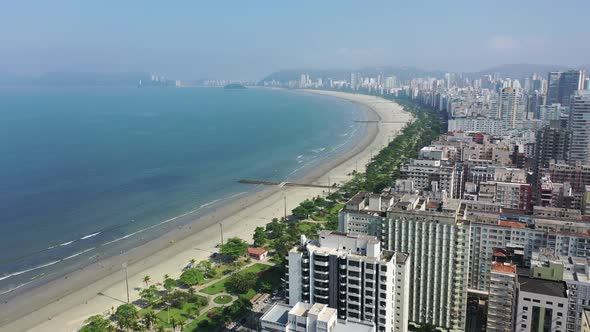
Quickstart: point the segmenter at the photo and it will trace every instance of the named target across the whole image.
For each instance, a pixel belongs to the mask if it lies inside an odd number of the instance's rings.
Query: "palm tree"
[[[145,275],[147,276],[144,276],[143,281],[146,285],[147,288],[148,286],[148,285],[151,279],[149,275]]]
[[[145,312],[143,316],[143,319],[144,323],[148,330],[150,330],[153,325],[158,321],[158,318],[156,314],[153,310],[148,310],[150,311]]]
[[[173,329],[173,331],[176,331],[176,328],[179,324],[179,322],[176,317],[172,317],[170,320],[170,324],[172,325]]]

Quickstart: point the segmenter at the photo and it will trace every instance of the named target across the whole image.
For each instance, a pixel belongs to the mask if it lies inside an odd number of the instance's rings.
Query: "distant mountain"
[[[6,73],[0,73],[0,85],[7,86],[97,86],[136,86],[140,80],[146,82],[151,79],[151,74],[139,72],[115,73],[72,72],[68,71],[57,71],[43,74],[39,77],[29,77]]]

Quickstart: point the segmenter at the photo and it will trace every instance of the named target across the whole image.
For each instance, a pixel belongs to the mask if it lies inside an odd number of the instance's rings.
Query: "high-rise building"
[[[324,304],[337,310],[338,319],[375,323],[377,331],[407,331],[408,323],[410,268],[411,259],[408,255],[382,249],[379,240],[374,236],[346,234],[337,232],[320,231],[318,241],[308,241],[303,237],[301,248],[290,250],[288,258],[288,296],[290,306],[299,302]]]
[[[448,329],[464,329],[466,320],[468,267],[469,261],[469,223],[463,223],[463,210],[458,200],[448,200],[445,204],[418,196],[409,194],[395,198],[383,196],[381,201],[371,200],[372,196],[361,193],[351,199],[339,215],[339,230],[355,234],[367,234],[379,236],[384,247],[397,252],[406,252],[411,256],[410,281],[410,301],[409,320],[418,323],[428,323]],[[389,204],[382,204],[384,200]]]
[[[564,72],[557,71],[549,73],[548,78],[547,104],[559,103],[565,106],[569,106],[571,103],[571,99],[575,92],[578,90],[584,89],[585,73],[583,70],[572,70]]]
[[[497,118],[501,119],[504,125],[505,129],[515,128],[520,126],[522,122],[523,118],[522,109],[520,106],[520,96],[515,89],[510,87],[505,87],[501,92],[499,96],[497,114]]]
[[[558,163],[563,162],[567,163],[570,159],[570,151],[572,140],[572,132],[569,130],[560,128],[558,121],[551,121],[549,125],[541,129],[536,132],[535,153],[535,158],[537,167],[548,167],[551,160],[557,161]]]
[[[515,320],[515,327],[514,331],[520,332],[537,331],[564,331],[565,327],[568,303],[566,288],[563,282],[532,278],[525,276],[518,276],[518,289],[517,308]]]
[[[414,182],[415,189],[420,190],[445,191],[451,198],[458,198],[458,193],[455,192],[456,183],[455,172],[455,167],[451,166],[446,166],[439,160],[431,160],[411,159],[410,162],[402,166],[400,170],[401,178],[410,179]]]
[[[561,104],[565,106],[570,106],[572,98],[576,91],[584,89],[585,72],[581,70],[570,70],[562,73],[560,78],[559,87],[559,93],[558,97]]]
[[[565,331],[570,332],[575,332],[580,331],[583,324],[580,314],[587,308],[590,301],[590,271],[588,257],[573,257],[554,255],[551,251],[547,252],[533,253],[533,258],[531,261],[531,276],[556,281],[561,281],[565,282],[568,292],[568,299],[567,322]]]
[[[557,71],[553,71],[555,72],[549,72],[548,77],[548,83],[546,103],[551,104],[560,103],[559,94],[559,85],[562,73],[563,72]]]
[[[569,126],[572,132],[571,162],[581,162],[585,164],[590,164],[590,91],[582,90],[575,93],[575,94],[570,112],[569,122]]]
[[[493,262],[491,268],[490,289],[489,291],[487,313],[486,331],[493,332],[513,332],[513,324],[516,306],[516,296],[517,280],[516,265],[511,263],[497,262]]]

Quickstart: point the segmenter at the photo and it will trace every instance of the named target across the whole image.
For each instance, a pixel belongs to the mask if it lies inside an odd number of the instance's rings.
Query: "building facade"
[[[289,305],[294,305],[299,302],[324,304],[337,310],[338,319],[356,322],[374,322],[377,331],[407,331],[408,321],[410,262],[411,258],[407,255],[386,250],[382,250],[379,240],[373,236],[357,235],[326,231],[320,231],[318,241],[308,241],[303,238],[301,247],[289,251],[287,276]]]

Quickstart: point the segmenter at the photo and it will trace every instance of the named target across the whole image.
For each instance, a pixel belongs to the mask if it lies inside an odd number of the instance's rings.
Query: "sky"
[[[208,1],[141,1],[137,0],[65,1],[4,0],[0,5],[0,72],[35,76],[50,71],[116,72],[152,72],[178,79],[218,78],[223,79],[259,79],[274,71],[286,69],[356,69],[364,67],[390,65],[454,71],[479,71],[498,64],[520,63],[549,64],[572,66],[589,64],[590,45],[588,15],[590,11],[590,1],[476,1],[472,0],[394,1],[331,1],[267,1],[263,0],[239,1],[212,0]]]

